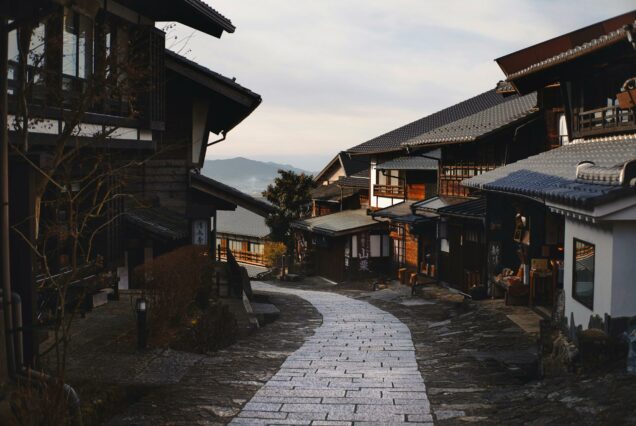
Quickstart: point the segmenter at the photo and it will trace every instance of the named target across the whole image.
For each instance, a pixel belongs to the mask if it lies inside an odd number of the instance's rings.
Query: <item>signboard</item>
[[[192,220],[192,245],[208,246],[209,226],[209,219],[201,219],[197,220]]]

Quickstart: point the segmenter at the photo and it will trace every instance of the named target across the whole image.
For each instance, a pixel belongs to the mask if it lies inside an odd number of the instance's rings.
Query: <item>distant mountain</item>
[[[240,157],[230,159],[206,160],[201,173],[206,176],[236,188],[248,194],[260,196],[262,191],[272,182],[277,175],[278,169],[291,170],[297,173],[314,174],[287,164],[280,164],[272,162],[263,162]]]

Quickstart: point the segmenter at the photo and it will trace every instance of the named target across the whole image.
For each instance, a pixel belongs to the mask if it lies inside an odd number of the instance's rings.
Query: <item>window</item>
[[[87,17],[73,11],[69,9],[65,9],[64,19],[63,40],[63,53],[62,70],[65,75],[86,79],[92,73],[93,53],[93,22]]]
[[[576,239],[574,239],[573,279],[572,294],[573,298],[590,309],[593,309],[594,291],[595,255],[595,245]]]
[[[389,249],[390,245],[389,236],[385,234],[380,235],[378,234],[371,234],[370,237],[370,257],[385,257],[389,256]]]
[[[353,258],[357,258],[358,256],[358,242],[357,235],[352,235],[351,240],[351,254]]]

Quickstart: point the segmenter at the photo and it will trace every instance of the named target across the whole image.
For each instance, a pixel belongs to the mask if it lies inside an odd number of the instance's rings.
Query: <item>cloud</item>
[[[225,34],[220,40],[198,33],[187,43],[188,57],[237,81],[262,95],[265,100],[256,112],[228,135],[229,140],[209,150],[208,157],[240,155],[250,157],[277,155],[288,158],[296,156],[305,163],[295,165],[315,170],[323,164],[310,164],[310,158],[331,157],[337,152],[491,88],[503,75],[493,60],[499,56],[629,10],[634,7],[629,1],[601,2],[586,0],[550,1],[546,0],[434,1],[412,0],[240,0],[205,1],[231,19],[238,29],[234,34]],[[190,29],[180,26],[175,33],[182,39],[192,33]]]

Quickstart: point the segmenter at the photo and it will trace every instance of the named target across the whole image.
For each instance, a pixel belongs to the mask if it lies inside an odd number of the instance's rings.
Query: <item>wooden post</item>
[[[2,260],[2,273],[3,305],[8,374],[12,377],[16,374],[16,367],[13,334],[12,296],[10,263],[9,216],[9,176],[8,147],[9,143],[8,132],[8,23],[7,17],[2,17],[0,23],[0,128],[0,175],[1,223],[0,230],[1,240],[0,249]]]

